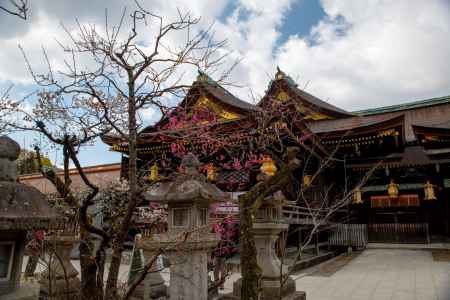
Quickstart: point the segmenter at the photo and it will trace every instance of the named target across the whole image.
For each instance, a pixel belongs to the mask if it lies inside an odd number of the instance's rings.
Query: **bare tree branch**
[[[8,8],[8,7],[4,5],[0,5],[0,10],[6,13],[20,18],[24,20],[26,20],[28,15],[29,9],[29,5],[28,0],[9,0],[11,8]]]

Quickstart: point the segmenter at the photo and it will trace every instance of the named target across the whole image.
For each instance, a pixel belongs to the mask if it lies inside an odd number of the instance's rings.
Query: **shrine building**
[[[202,172],[223,191],[234,193],[245,192],[255,185],[261,172],[274,173],[282,167],[274,156],[284,158],[287,146],[300,145],[299,157],[304,166],[292,179],[292,185],[283,191],[287,203],[319,207],[323,200],[331,203],[349,191],[353,193],[351,204],[335,213],[346,223],[366,225],[368,242],[426,243],[450,239],[450,96],[436,98],[366,110],[349,112],[322,100],[299,88],[289,76],[278,70],[260,102],[253,104],[239,99],[205,74],[200,73],[183,100],[157,123],[141,130],[138,136],[138,166],[142,177],[152,181],[168,177],[180,164],[182,155],[191,152],[196,154],[204,166]],[[126,177],[128,144],[115,134],[102,136],[103,141],[110,146],[110,150],[122,153],[122,175]],[[299,226],[308,227],[307,214],[300,212],[292,227]],[[295,236],[290,242],[299,242]]]

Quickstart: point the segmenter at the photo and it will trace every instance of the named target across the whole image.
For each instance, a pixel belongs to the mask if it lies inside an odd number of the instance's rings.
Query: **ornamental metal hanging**
[[[424,191],[425,197],[424,195],[424,200],[431,201],[431,200],[435,200],[437,199],[435,195],[434,189],[434,185],[429,182],[431,181],[427,180],[424,186]]]
[[[358,187],[353,190],[353,202],[351,203],[356,204],[363,204],[362,195],[361,189]]]
[[[391,181],[389,185],[388,186],[388,190],[387,188],[388,195],[390,199],[397,199],[398,197],[399,192],[398,188],[398,184],[395,183],[393,179],[391,179]]]

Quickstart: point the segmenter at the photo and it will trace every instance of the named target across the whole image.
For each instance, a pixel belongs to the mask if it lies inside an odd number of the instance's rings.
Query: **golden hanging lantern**
[[[394,181],[392,178],[390,183],[387,189],[388,195],[390,199],[397,199],[398,197],[399,192],[398,188],[398,184],[394,183]]]
[[[159,168],[155,161],[155,163],[150,169],[150,173],[149,180],[151,181],[155,181],[159,178],[158,177]]]
[[[209,164],[208,164],[206,169],[207,179],[209,181],[215,181],[217,176],[215,168],[213,164],[211,163]]]
[[[275,163],[270,156],[265,156],[262,160],[262,164],[260,168],[261,172],[269,176],[274,176],[277,170],[276,164]]]
[[[363,204],[362,197],[362,193],[360,188],[358,187],[353,190],[353,199],[352,203],[355,204]]]
[[[302,184],[303,182],[303,186],[307,187],[311,185],[312,179],[312,175],[305,174],[303,177]]]
[[[434,189],[434,185],[429,182],[431,181],[427,180],[425,185],[424,186],[424,191],[425,197],[424,195],[424,200],[435,200],[437,199],[435,195]]]

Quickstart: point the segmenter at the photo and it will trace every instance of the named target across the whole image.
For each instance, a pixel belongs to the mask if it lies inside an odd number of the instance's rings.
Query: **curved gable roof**
[[[264,103],[267,96],[279,87],[285,87],[304,102],[308,106],[315,108],[333,117],[337,118],[341,118],[354,116],[354,114],[346,111],[323,100],[299,88],[293,79],[278,68],[274,79],[269,83],[269,87],[264,98],[260,101],[259,106]]]

